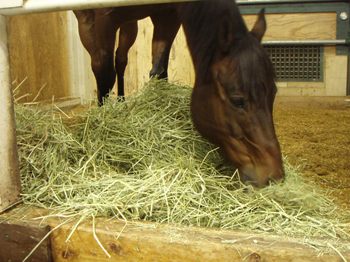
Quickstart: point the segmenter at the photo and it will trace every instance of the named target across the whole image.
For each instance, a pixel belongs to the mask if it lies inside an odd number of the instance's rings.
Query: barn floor
[[[350,210],[350,102],[345,102],[345,98],[294,98],[278,97],[275,106],[275,120],[276,130],[284,154],[292,165],[300,167],[301,172],[305,177],[327,189],[331,190],[336,203],[342,207]]]

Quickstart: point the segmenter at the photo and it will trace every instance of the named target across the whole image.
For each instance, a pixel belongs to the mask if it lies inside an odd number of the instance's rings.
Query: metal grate
[[[322,47],[318,46],[289,46],[285,45],[281,46],[276,46],[269,45],[265,46],[275,68],[276,76],[278,81],[323,81],[322,58],[323,56]]]

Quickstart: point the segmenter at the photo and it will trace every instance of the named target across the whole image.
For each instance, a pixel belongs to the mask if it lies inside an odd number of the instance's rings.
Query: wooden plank
[[[270,262],[281,261],[315,261],[328,262],[342,261],[337,253],[327,255],[317,256],[314,249],[302,244],[302,240],[245,232],[210,229],[140,222],[130,222],[125,225],[123,221],[100,218],[96,220],[94,231],[91,221],[80,224],[71,236],[71,231],[75,223],[67,223],[54,230],[51,236],[52,257],[54,261],[81,261],[85,262],[100,261],[155,261],[159,262],[170,261],[264,261]],[[0,216],[0,220],[4,218],[11,224],[15,224],[19,217],[24,219],[26,224],[31,224],[34,217],[45,215],[48,211],[29,208],[21,212],[11,212]],[[53,229],[62,224],[62,220],[49,218],[44,221]],[[344,253],[344,257],[350,260],[350,253]],[[97,244],[97,238],[101,245]],[[101,249],[102,245],[106,252]],[[106,255],[107,251],[110,257]]]
[[[22,102],[30,102],[38,95],[37,100],[43,100],[70,96],[70,74],[68,48],[66,25],[67,21],[66,17],[66,13],[51,13],[49,14],[41,14],[12,17],[8,18],[8,37],[10,57],[11,76],[14,88],[25,79],[19,90],[19,96],[24,95],[29,95],[20,101]]]
[[[45,12],[50,12],[70,10],[85,9],[90,9],[108,7],[133,6],[136,5],[159,4],[170,3],[186,2],[189,0],[97,0],[49,0],[51,1],[43,0],[26,0],[22,6],[17,8],[5,9],[0,9],[0,15],[12,15],[27,14]],[[197,0],[190,0],[195,1]]]
[[[26,257],[41,240],[42,242],[29,258],[25,261],[35,262],[52,261],[50,241],[50,237],[43,241],[42,240],[45,236],[50,230],[49,226],[41,226],[36,223],[31,222],[30,224],[27,224],[19,222],[2,222],[0,225],[0,261],[22,262]]]
[[[169,80],[178,83],[186,84],[190,86],[194,86],[195,77],[194,68],[192,60],[188,49],[186,39],[182,27],[174,41],[171,51],[170,55],[169,70]]]
[[[96,100],[97,94],[96,86],[96,82],[93,73],[91,69],[91,60],[89,55],[85,48],[82,45],[78,31],[78,25],[77,20],[73,12],[67,12],[67,27],[68,49],[70,81],[70,92],[71,96],[80,97],[83,103],[87,103],[92,100]]]
[[[336,31],[337,17],[336,13],[310,13],[304,14],[293,13],[289,14],[266,14],[267,26],[267,31],[263,40],[327,40],[336,39]],[[244,15],[244,18],[247,24],[248,28],[252,28],[256,20],[256,15]]]
[[[258,234],[250,233],[214,230],[189,227],[180,227],[147,223],[129,223],[124,229],[124,222],[107,221],[101,218],[96,225],[96,236],[112,258],[108,258],[94,238],[91,224],[82,224],[67,244],[66,240],[72,225],[66,225],[53,233],[52,241],[53,247],[53,254],[55,261],[136,261],[208,261],[216,262],[227,261],[268,261],[272,262],[283,261],[314,261],[317,256],[317,261],[325,262],[340,261],[339,255],[326,255],[318,257],[314,250],[298,243],[296,241],[274,236],[263,236]],[[345,254],[346,258],[350,258],[350,254]],[[116,239],[121,231],[120,237]]]
[[[0,212],[13,204],[19,200],[20,186],[20,178],[18,164],[17,144],[16,141],[15,126],[13,101],[10,82],[10,78],[8,54],[7,43],[6,22],[4,17],[0,16],[0,62],[1,66],[0,73],[0,128],[0,136]]]
[[[135,43],[130,50],[129,53],[128,63],[125,74],[125,84],[126,94],[130,94],[134,93],[143,86],[143,84],[149,80],[149,73],[151,69],[152,65],[151,50],[151,46],[153,30],[153,26],[151,20],[148,18],[138,22],[138,27],[139,27],[137,39],[136,39]]]

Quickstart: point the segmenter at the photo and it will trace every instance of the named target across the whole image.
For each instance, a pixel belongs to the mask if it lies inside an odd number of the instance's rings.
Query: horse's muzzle
[[[269,184],[277,182],[282,181],[285,175],[284,170],[282,165],[279,165],[275,167],[254,166],[244,167],[240,169],[239,170],[240,178],[244,183],[253,185],[254,186],[258,188],[261,188],[269,185]]]

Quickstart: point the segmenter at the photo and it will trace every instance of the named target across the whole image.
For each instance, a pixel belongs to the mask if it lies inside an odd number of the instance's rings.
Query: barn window
[[[323,55],[323,48],[319,46],[292,46],[286,45],[280,46],[266,45],[265,47],[269,54],[274,65],[277,79],[277,81],[323,81],[323,71],[322,67]]]

